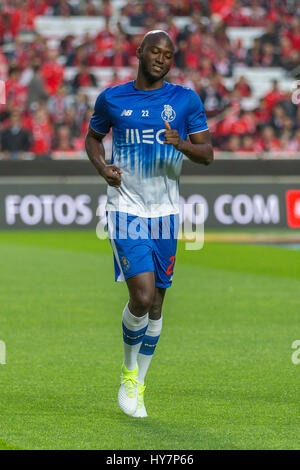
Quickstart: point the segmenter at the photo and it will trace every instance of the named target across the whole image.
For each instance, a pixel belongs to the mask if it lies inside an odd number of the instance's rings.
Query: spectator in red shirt
[[[252,141],[255,149],[263,147],[263,136],[258,131],[267,124],[271,124],[275,131],[275,138],[281,137],[280,148],[287,148],[286,139],[291,138],[294,127],[300,124],[300,109],[290,98],[291,93],[284,93],[275,86],[260,103],[260,108],[253,113],[238,113],[242,102],[241,98],[251,96],[251,91],[241,78],[232,91],[227,91],[222,82],[222,77],[231,76],[231,68],[240,64],[263,67],[282,66],[288,73],[300,65],[300,18],[293,2],[283,1],[214,0],[210,2],[194,0],[139,1],[129,0],[122,11],[132,23],[147,30],[156,29],[158,20],[166,25],[178,48],[175,54],[175,67],[166,79],[194,88],[198,92],[205,89],[207,93],[206,100],[211,113],[210,121],[216,128],[216,140],[220,146],[231,132],[243,137],[240,147],[248,149]],[[35,15],[45,14],[69,16],[74,14],[101,15],[106,19],[105,28],[93,39],[87,34],[80,38],[81,45],[76,47],[77,38],[71,36],[61,39],[60,54],[66,58],[66,66],[79,67],[83,61],[89,66],[108,66],[117,69],[121,66],[134,66],[136,59],[135,53],[140,41],[140,34],[130,35],[124,32],[120,21],[111,29],[109,22],[113,6],[109,0],[100,2],[75,0],[2,0],[3,6],[0,16],[0,44],[9,45],[4,55],[0,53],[0,80],[6,80],[7,59],[11,68],[16,65],[23,72],[22,79],[10,76],[7,82],[8,96],[7,109],[1,108],[1,120],[5,120],[11,106],[17,106],[30,112],[31,99],[24,100],[28,91],[23,84],[30,82],[29,66],[36,57],[43,66],[34,78],[41,78],[51,95],[50,99],[43,93],[38,93],[38,101],[44,96],[50,106],[57,101],[52,115],[57,122],[69,126],[72,137],[78,134],[76,129],[82,122],[83,108],[79,112],[64,108],[60,93],[60,86],[63,81],[63,68],[57,61],[57,56],[50,58],[45,38],[37,34],[30,43],[22,43],[18,37],[19,32],[33,29]],[[264,27],[264,33],[254,40],[252,49],[246,50],[243,41],[231,41],[227,35],[227,25],[248,25]],[[75,95],[81,87],[97,85],[87,71],[81,70],[73,84]],[[190,16],[190,22],[185,28],[179,28],[173,20],[172,14]],[[124,82],[116,74],[107,85],[111,86]],[[280,113],[275,106],[280,102],[285,109],[280,123]],[[218,105],[213,88],[223,101],[221,111]],[[226,21],[215,22],[210,13],[217,14]],[[224,119],[218,123],[225,105],[229,107]],[[36,91],[37,79],[31,83],[30,89]],[[254,132],[259,133],[253,139],[247,137]],[[184,75],[177,71],[186,68]],[[37,106],[35,98],[33,108]],[[126,77],[127,82],[132,77]]]
[[[256,151],[255,148],[255,144],[254,137],[251,135],[246,135],[242,137],[242,142],[241,146],[239,150],[240,152],[251,153]]]
[[[271,118],[271,111],[268,106],[266,100],[262,97],[259,102],[259,106],[255,109],[254,113],[256,121],[256,122],[258,126],[267,124],[270,122]]]
[[[224,113],[224,117],[219,123],[216,128],[216,134],[221,137],[225,137],[229,135],[231,131],[232,126],[238,119],[238,110],[234,107],[228,107],[225,111]]]
[[[29,150],[38,156],[48,156],[50,153],[52,144],[53,132],[47,112],[41,108],[34,112],[33,117],[30,122],[30,129],[32,133],[33,141],[32,147]]]
[[[114,43],[113,48],[113,53],[111,57],[111,63],[108,65],[115,67],[124,67],[129,65],[129,58],[128,53],[124,50],[122,42],[120,37],[118,36],[117,36]]]
[[[166,29],[174,42],[176,41],[177,36],[179,32],[179,30],[175,23],[174,22],[174,17],[171,15],[167,15],[167,18],[165,19],[167,28]]]
[[[241,110],[239,116],[239,117],[236,121],[232,123],[230,131],[230,133],[237,135],[253,134],[256,130],[255,121],[253,114],[254,113],[243,111],[245,110]]]
[[[246,19],[243,13],[242,5],[240,0],[235,0],[230,6],[229,8],[220,11],[222,11],[222,15],[224,20],[227,25],[232,27],[235,26],[240,26],[245,24],[245,19]]]
[[[187,67],[191,69],[199,69],[200,67],[201,60],[203,61],[204,57],[201,58],[199,55],[199,50],[197,46],[192,46],[194,47],[188,47],[185,58],[185,67]],[[202,63],[203,72],[209,74],[211,73],[211,67],[210,69],[207,73],[206,65]]]
[[[42,15],[47,15],[51,12],[50,11],[49,7],[51,0],[28,0],[30,1],[26,3],[29,3],[31,8],[34,8],[35,14],[39,16]]]
[[[6,57],[1,47],[0,48],[0,80],[4,80],[3,81],[7,79],[8,67],[8,62]]]
[[[11,36],[10,29],[10,19],[8,14],[3,11],[1,15],[0,13],[0,44],[2,44],[4,43],[6,39],[8,34]]]
[[[293,49],[300,50],[300,20],[298,16],[294,16],[291,21],[290,30],[289,28],[285,34],[285,36],[291,41],[292,47]]]
[[[200,62],[198,67],[197,67],[202,78],[203,77],[210,77],[216,72],[216,68],[212,60],[208,57],[205,56],[200,59]]]
[[[239,92],[241,97],[243,98],[245,97],[249,97],[251,94],[251,88],[248,82],[244,76],[240,76],[236,83],[235,84],[234,88]]]
[[[90,72],[89,68],[88,67],[85,63],[81,63],[83,64],[80,64],[78,73],[75,76],[72,83],[72,87],[75,93],[82,87],[97,87],[97,80],[94,74]]]
[[[24,111],[26,106],[27,96],[27,88],[21,83],[20,78],[20,70],[16,67],[11,67],[9,71],[8,78],[6,84],[6,88],[7,104],[11,105],[15,108],[19,109],[19,111]]]
[[[240,150],[241,146],[241,140],[239,136],[237,135],[231,135],[225,145],[225,150],[228,151],[233,152],[237,152]]]
[[[211,11],[219,16],[223,19],[225,19],[228,14],[232,9],[233,3],[234,5],[234,0],[211,0]]]
[[[266,23],[266,17],[267,13],[265,9],[258,3],[262,3],[258,1],[254,1],[250,2],[250,7],[248,7],[247,12],[244,17],[244,25],[247,26],[258,27],[256,26],[264,27]]]
[[[274,129],[270,126],[266,126],[261,132],[261,136],[260,143],[264,151],[276,151],[280,149],[280,142],[278,138],[275,135]]]
[[[107,20],[109,20],[112,14],[112,6],[110,0],[102,0],[101,16],[102,16]]]
[[[46,90],[49,95],[56,95],[58,88],[63,81],[64,75],[64,67],[57,61],[58,57],[58,53],[57,49],[48,49],[47,54],[47,60],[42,66],[40,72],[41,75],[44,80]]]
[[[55,141],[53,150],[55,151],[59,151],[70,152],[74,151],[75,149],[72,143],[72,139],[69,127],[65,125],[62,125],[57,128]]]
[[[276,104],[284,99],[285,95],[279,88],[278,80],[273,80],[272,85],[272,89],[265,95],[264,99],[266,103],[266,105],[269,111],[272,111],[273,108]]]
[[[20,0],[16,0],[15,5],[11,13],[11,28],[13,36],[17,36],[20,32],[29,31],[34,31],[34,20],[37,14],[35,8],[29,3],[25,1]]]

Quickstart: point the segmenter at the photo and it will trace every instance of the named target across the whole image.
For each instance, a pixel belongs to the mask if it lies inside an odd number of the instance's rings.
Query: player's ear
[[[139,60],[140,59],[142,55],[142,50],[140,46],[136,51],[136,56]]]

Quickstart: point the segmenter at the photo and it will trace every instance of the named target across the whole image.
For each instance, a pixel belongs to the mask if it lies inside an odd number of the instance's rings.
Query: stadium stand
[[[300,67],[300,0],[294,0],[221,0],[167,0],[161,1],[101,0],[0,0],[0,80],[6,84],[6,104],[0,104],[0,126],[1,158],[68,158],[85,158],[84,139],[95,98],[103,88],[119,84],[134,78],[137,65],[135,51],[145,31],[161,28],[168,31],[176,44],[175,64],[166,80],[192,87],[201,96],[206,110],[217,156],[222,156],[222,152],[229,152],[241,157],[248,155],[262,157],[271,155],[275,158],[297,158],[300,151],[300,113],[298,104]],[[18,136],[18,150],[7,148],[8,135]]]

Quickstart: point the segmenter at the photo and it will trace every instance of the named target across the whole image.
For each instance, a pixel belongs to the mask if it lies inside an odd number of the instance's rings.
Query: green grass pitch
[[[299,252],[275,247],[208,243],[199,251],[185,251],[183,242],[179,243],[173,286],[168,290],[163,311],[164,325],[160,340],[147,377],[146,405],[149,417],[143,421],[128,417],[118,410],[117,397],[122,356],[121,314],[127,299],[126,284],[114,282],[112,255],[109,242],[98,240],[93,232],[0,232],[0,339],[6,343],[6,364],[0,364],[0,449],[168,449],[300,449],[299,382],[300,366],[292,363],[292,342],[300,338],[299,312],[300,300]]]

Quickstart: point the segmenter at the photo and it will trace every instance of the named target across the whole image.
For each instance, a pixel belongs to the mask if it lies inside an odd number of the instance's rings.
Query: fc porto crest
[[[124,256],[123,255],[121,259],[122,263],[123,269],[126,273],[129,270],[130,266],[129,260]]]
[[[164,121],[171,122],[176,118],[176,114],[172,107],[173,106],[168,105],[164,105],[164,110],[162,111],[161,116]]]

